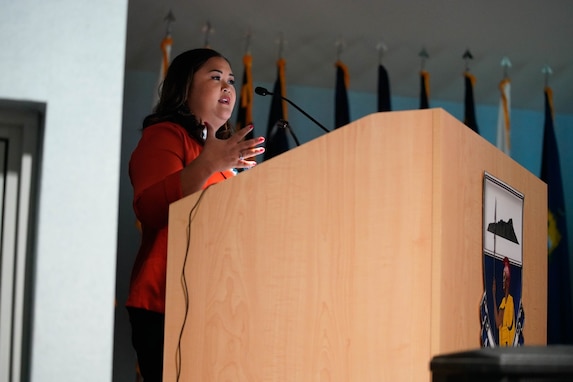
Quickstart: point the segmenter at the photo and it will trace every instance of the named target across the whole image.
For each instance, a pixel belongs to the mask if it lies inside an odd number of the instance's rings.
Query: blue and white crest
[[[525,315],[522,303],[523,229],[523,209],[524,195],[486,172],[484,176],[483,243],[483,258],[484,292],[480,303],[481,341],[483,347],[512,346],[519,346],[524,344],[523,331],[525,320]]]

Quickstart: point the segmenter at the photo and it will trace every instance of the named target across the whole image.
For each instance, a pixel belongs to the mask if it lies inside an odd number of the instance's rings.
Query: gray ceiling
[[[512,82],[511,108],[543,110],[543,89],[546,77],[541,70],[548,64],[554,73],[547,80],[553,90],[555,112],[573,114],[573,1],[569,0],[457,0],[431,0],[427,1],[387,0],[372,2],[364,0],[247,0],[239,1],[131,0],[129,4],[126,70],[159,71],[159,44],[166,31],[166,16],[171,9],[176,19],[170,26],[174,41],[172,57],[186,49],[203,46],[205,42],[229,58],[236,73],[242,73],[242,57],[247,48],[247,35],[250,31],[250,50],[253,57],[253,76],[255,82],[274,82],[281,34],[284,42],[283,56],[286,60],[287,84],[316,87],[333,88],[337,55],[349,67],[351,91],[376,92],[379,46],[387,47],[381,60],[389,72],[392,96],[419,97],[420,52],[424,47],[430,56],[424,64],[431,77],[430,105],[433,99],[458,102],[463,100],[463,74],[466,64],[462,56],[468,48],[474,57],[468,64],[477,81],[474,88],[476,103],[497,105],[499,101],[498,85],[503,76],[502,59],[506,55],[513,65],[508,72]],[[208,21],[212,28],[210,33],[203,32]],[[340,53],[336,42],[342,42]]]

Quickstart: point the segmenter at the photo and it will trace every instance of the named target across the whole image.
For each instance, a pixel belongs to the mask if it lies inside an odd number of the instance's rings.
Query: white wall
[[[111,381],[118,202],[120,149],[126,26],[127,22],[127,0],[61,0],[57,2],[41,0],[0,0],[0,99],[42,102],[47,105],[41,169],[34,295],[31,381]]]

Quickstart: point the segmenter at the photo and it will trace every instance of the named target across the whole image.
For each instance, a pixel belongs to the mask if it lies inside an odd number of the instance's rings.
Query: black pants
[[[164,338],[165,315],[163,314],[142,309],[127,307],[128,312],[132,329],[132,344],[137,354],[140,371],[145,382],[162,382],[163,366]]]

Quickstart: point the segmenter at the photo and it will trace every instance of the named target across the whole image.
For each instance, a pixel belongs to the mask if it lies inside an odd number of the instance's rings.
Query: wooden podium
[[[526,345],[546,344],[546,255],[547,193],[545,183],[441,109],[372,114],[263,163],[224,182],[172,204],[170,215],[165,344],[164,381],[368,381],[430,381],[430,358],[444,353],[480,347],[479,301],[483,293],[482,217],[483,177],[485,170],[524,194],[523,237],[523,300],[526,316],[524,333]]]

